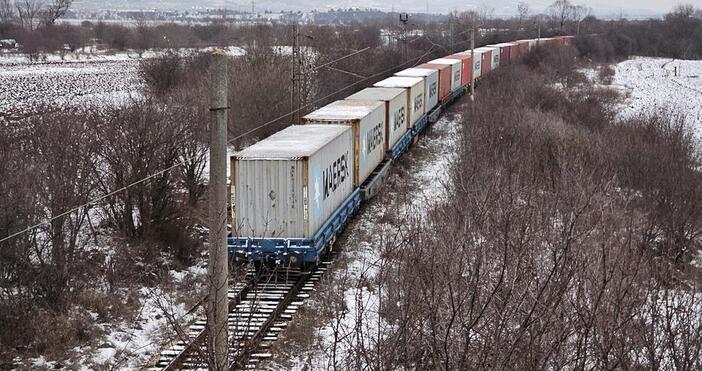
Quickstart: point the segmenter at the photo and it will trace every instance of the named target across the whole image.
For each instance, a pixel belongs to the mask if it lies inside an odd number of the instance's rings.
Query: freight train
[[[231,156],[231,190],[232,232],[228,240],[228,249],[231,260],[238,262],[250,262],[282,265],[303,269],[317,264],[364,201],[377,194],[389,172],[391,163],[403,154],[429,124],[437,121],[442,111],[470,88],[471,81],[480,79],[501,66],[516,62],[537,45],[571,45],[574,39],[570,35],[561,37],[526,40],[490,45],[474,49],[472,61],[470,50],[453,54],[402,71],[348,97],[325,106],[303,117],[301,125],[293,125]]]

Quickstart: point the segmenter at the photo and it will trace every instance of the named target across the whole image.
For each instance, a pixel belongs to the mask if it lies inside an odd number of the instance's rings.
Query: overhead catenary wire
[[[229,140],[229,144],[233,144],[237,140],[247,136],[257,131],[273,124],[310,106],[325,100],[348,89],[366,81],[387,73],[398,68],[400,68],[415,60],[416,60],[415,64],[433,51],[434,47],[433,45],[426,53],[417,58],[412,58],[404,62],[377,73],[364,78],[346,86],[314,101],[308,103],[295,110],[282,115],[262,124],[239,135]]]
[[[95,204],[109,197],[124,191],[128,189],[165,173],[183,164],[182,160],[177,162],[177,163],[165,169],[163,169],[148,176],[101,196],[80,205],[72,208],[60,214],[50,218],[48,220],[35,224],[1,239],[0,238],[0,243],[31,231],[45,225],[48,225],[55,220],[61,218],[79,210],[82,208]]]
[[[146,177],[114,190],[82,204],[65,211],[44,221],[34,224],[0,239],[0,243],[4,242],[44,226],[50,225],[53,221],[66,216],[81,209],[98,203],[108,198],[161,175],[182,165],[184,161],[177,161],[176,163],[166,168],[156,172]],[[279,121],[306,108],[368,80],[387,73],[393,70],[404,66],[411,62],[416,60],[415,65],[434,50],[434,45],[429,50],[417,58],[411,58],[399,64],[350,84],[323,97],[302,106],[296,110],[289,112],[235,137],[227,142],[230,144],[250,134]],[[366,48],[353,53],[357,54],[366,50]],[[322,65],[317,68],[326,67]]]

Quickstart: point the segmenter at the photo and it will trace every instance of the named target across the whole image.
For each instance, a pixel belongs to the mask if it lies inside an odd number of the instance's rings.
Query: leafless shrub
[[[586,90],[574,95],[551,86],[549,80],[519,68],[510,68],[485,80],[475,103],[466,108],[459,159],[453,166],[451,195],[425,215],[418,214],[403,228],[408,238],[397,248],[381,250],[385,268],[382,282],[383,318],[390,325],[383,330],[381,345],[373,348],[352,346],[350,364],[375,369],[581,369],[699,368],[701,321],[693,315],[702,303],[697,283],[691,283],[681,255],[693,250],[699,217],[696,210],[697,190],[697,158],[684,128],[667,117],[649,118],[616,126],[609,106],[617,97],[592,98],[600,92]]]

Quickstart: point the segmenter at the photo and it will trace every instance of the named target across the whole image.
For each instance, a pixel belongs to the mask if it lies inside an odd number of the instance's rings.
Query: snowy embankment
[[[637,115],[670,110],[674,113],[683,115],[686,121],[695,132],[698,137],[702,139],[702,61],[678,60],[659,58],[637,57],[617,64],[613,84],[628,93],[620,111],[620,118],[624,119]]]
[[[434,204],[442,200],[447,193],[449,168],[456,155],[461,116],[448,114],[434,124],[431,128],[396,167],[406,167],[407,174],[395,173],[386,184],[383,197],[372,201],[368,206],[347,229],[348,240],[342,242],[344,246],[332,272],[332,283],[314,296],[309,306],[317,319],[325,318],[314,326],[312,345],[299,353],[286,348],[281,351],[290,357],[288,363],[281,359],[274,368],[301,370],[353,369],[354,349],[374,347],[388,325],[381,316],[380,299],[381,292],[378,282],[389,261],[380,257],[384,246],[401,243],[406,224],[418,217],[423,218]]]

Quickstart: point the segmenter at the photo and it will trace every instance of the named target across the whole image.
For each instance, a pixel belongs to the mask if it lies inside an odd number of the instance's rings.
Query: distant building
[[[5,49],[15,49],[17,48],[19,44],[17,43],[15,39],[0,39],[0,48]]]

